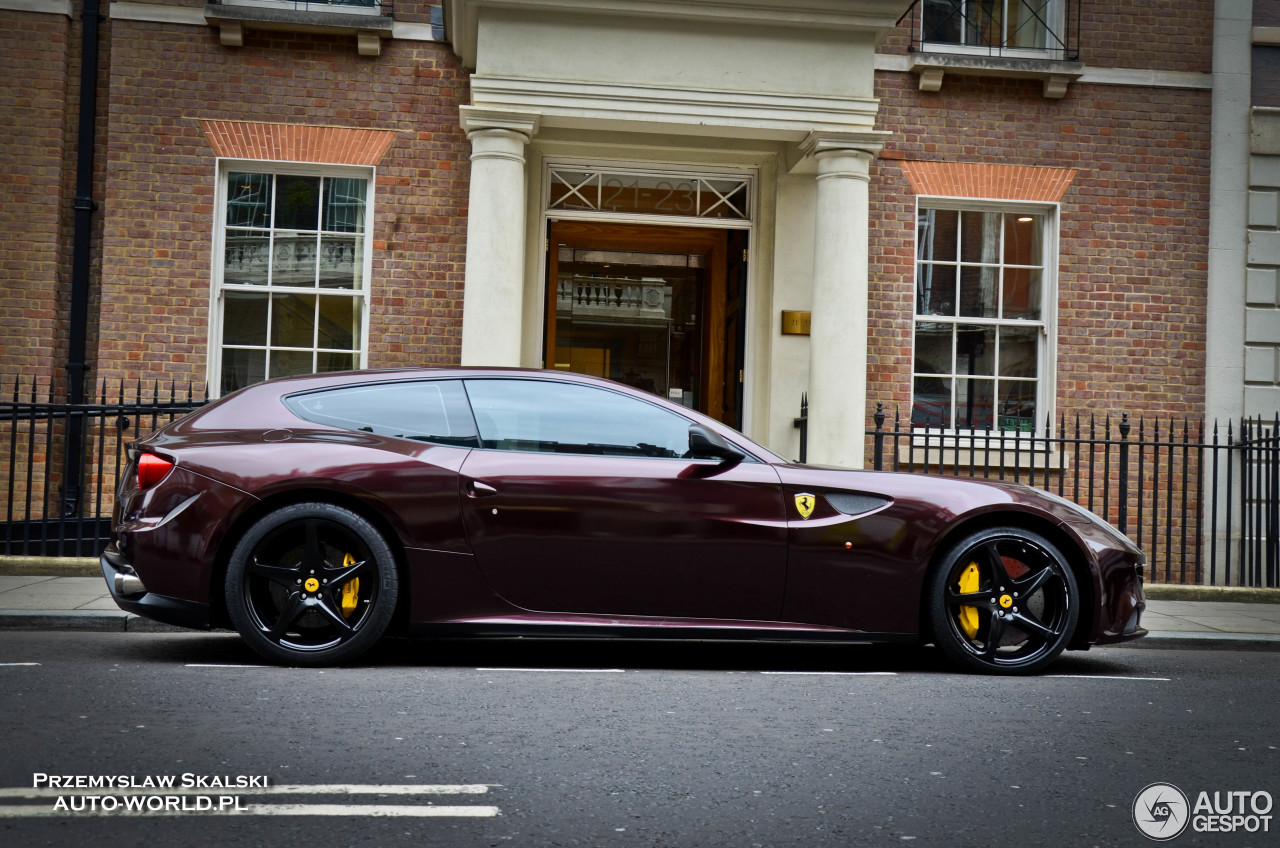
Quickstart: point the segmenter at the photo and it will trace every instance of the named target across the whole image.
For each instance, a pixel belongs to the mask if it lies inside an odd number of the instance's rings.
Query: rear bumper
[[[140,616],[175,626],[206,630],[211,629],[209,605],[192,601],[168,597],[147,591],[133,568],[113,544],[107,547],[100,557],[100,565],[109,590],[115,603],[123,610]]]

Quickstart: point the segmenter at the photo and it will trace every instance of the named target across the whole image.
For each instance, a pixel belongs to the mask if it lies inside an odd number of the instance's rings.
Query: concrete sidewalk
[[[1135,644],[1153,647],[1183,647],[1280,650],[1280,602],[1280,593],[1275,590],[1196,590],[1191,587],[1148,586],[1148,607],[1142,622],[1152,634]],[[47,629],[154,632],[179,630],[122,611],[114,604],[102,577],[0,574],[0,629]],[[1247,602],[1220,599],[1245,598]]]

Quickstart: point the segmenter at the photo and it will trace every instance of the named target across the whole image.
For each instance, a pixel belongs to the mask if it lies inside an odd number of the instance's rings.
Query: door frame
[[[717,377],[724,373],[727,251],[728,233],[724,228],[693,227],[683,224],[622,223],[584,220],[548,220],[546,243],[547,267],[543,354],[545,367],[553,363],[556,344],[556,304],[559,256],[558,239],[569,239],[574,248],[659,253],[703,254],[708,257],[706,284],[702,293],[702,312],[705,317],[700,328],[702,347],[698,396],[704,399],[703,412],[718,420],[723,416],[725,387]]]

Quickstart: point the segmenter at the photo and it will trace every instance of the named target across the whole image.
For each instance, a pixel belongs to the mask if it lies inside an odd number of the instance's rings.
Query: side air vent
[[[833,508],[846,515],[857,515],[873,511],[889,503],[891,500],[881,497],[868,495],[835,493],[827,493],[822,496],[830,503]]]

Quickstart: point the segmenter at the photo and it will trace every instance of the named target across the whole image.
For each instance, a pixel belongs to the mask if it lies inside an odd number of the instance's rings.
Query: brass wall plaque
[[[785,335],[810,335],[811,311],[789,311],[783,310],[782,315],[782,323],[781,332]]]

